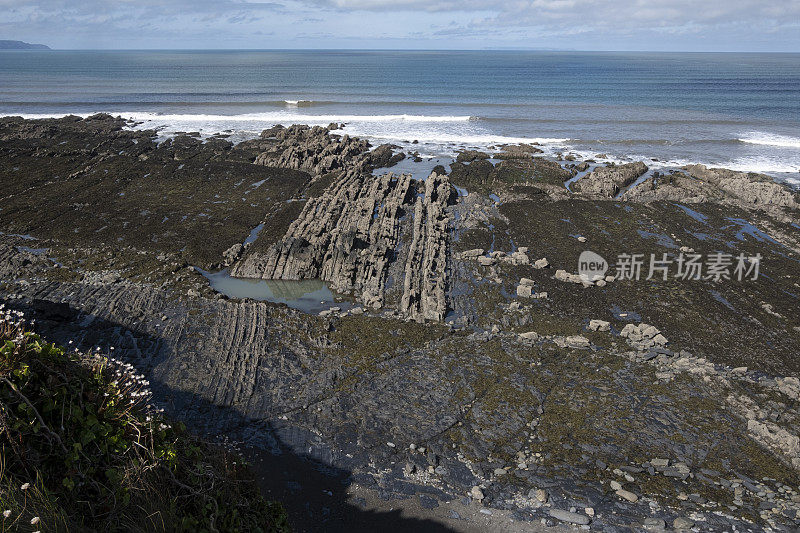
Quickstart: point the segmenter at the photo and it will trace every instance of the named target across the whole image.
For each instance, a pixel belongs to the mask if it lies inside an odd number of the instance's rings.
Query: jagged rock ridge
[[[451,218],[445,209],[452,193],[452,189],[446,177],[433,173],[426,182],[424,199],[418,196],[416,200],[412,241],[406,263],[403,295],[401,302],[401,311],[418,320],[443,320],[447,310],[446,294],[447,286],[447,272],[448,228]]]
[[[356,295],[367,307],[378,308],[384,307],[390,262],[403,261],[397,251],[406,214],[413,210],[413,218],[407,220],[413,227],[413,237],[406,253],[401,311],[418,320],[428,319],[441,320],[446,310],[447,225],[450,218],[445,212],[452,190],[446,177],[432,174],[425,186],[425,194],[414,197],[417,187],[411,176],[387,174],[376,178],[356,168],[349,171],[340,179],[332,184],[320,197],[309,200],[297,220],[291,224],[284,238],[263,253],[251,253],[232,268],[231,274],[237,277],[294,280],[318,278],[328,282],[334,291]]]
[[[288,128],[277,126],[261,133],[261,139],[278,139],[277,145],[257,156],[254,164],[302,170],[317,175],[345,168],[352,161],[369,149],[367,140],[329,134],[329,129],[318,126],[312,127],[295,125]]]

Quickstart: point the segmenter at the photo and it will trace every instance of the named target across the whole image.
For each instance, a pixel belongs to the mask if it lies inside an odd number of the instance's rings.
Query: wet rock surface
[[[752,173],[737,172],[725,169],[709,169],[702,165],[691,165],[683,168],[683,172],[673,172],[667,175],[650,177],[640,184],[626,191],[622,197],[626,200],[642,202],[665,201],[679,201],[689,203],[699,203],[712,202],[733,205],[744,209],[765,211],[777,219],[785,221],[795,221],[800,207],[800,196],[797,192],[775,182],[769,177]]]
[[[330,134],[328,128],[295,125],[289,128],[278,127],[265,131],[261,137],[268,140],[273,138],[278,142],[258,155],[254,162],[259,165],[303,170],[313,175],[321,175],[336,170],[343,169],[351,160],[367,151],[369,144],[364,140]]]
[[[447,275],[449,222],[450,218],[446,210],[454,194],[446,177],[433,173],[422,186],[415,183],[409,175],[396,176],[389,174],[376,178],[355,168],[333,183],[320,197],[310,200],[282,239],[263,253],[254,251],[233,267],[232,274],[237,277],[293,280],[318,278],[330,282],[332,290],[353,295],[368,308],[379,309],[384,307],[390,273],[404,265],[391,279],[401,289],[399,311],[416,320],[442,320],[447,312]],[[399,250],[403,234],[408,234],[406,246]]]
[[[369,152],[358,140],[328,139],[326,129],[277,128],[241,145],[182,136],[158,144],[155,133],[129,131],[122,120],[104,116],[83,120],[0,120],[0,232],[0,299],[36,319],[35,328],[52,341],[115,352],[147,375],[161,405],[198,431],[234,441],[275,459],[294,457],[324,478],[399,506],[475,511],[470,522],[453,520],[447,526],[459,530],[507,512],[520,532],[553,524],[607,531],[684,530],[795,531],[800,525],[800,393],[797,230],[792,191],[752,177],[736,186],[692,171],[708,193],[686,210],[692,187],[673,183],[683,196],[588,199],[586,189],[570,194],[552,165],[530,150],[517,157],[528,168],[553,168],[559,183],[528,173],[523,180],[477,182],[501,201],[472,190],[457,198],[449,184],[463,178],[433,174],[423,183],[404,176],[370,176]],[[665,254],[726,252],[762,255],[762,278],[743,280],[651,278],[617,279],[602,286],[560,281],[556,272],[575,273],[579,254],[588,246],[614,266],[617,253]],[[228,299],[214,293],[194,267],[222,264],[255,276],[324,276],[365,306],[315,317],[271,303]],[[325,500],[303,496],[295,517],[310,529],[330,529],[347,518],[346,507],[325,515]],[[756,198],[754,209],[726,201],[752,185],[764,193],[741,192]],[[264,224],[255,241],[245,242],[257,225]]]
[[[609,198],[613,198],[617,196],[621,190],[634,183],[635,180],[647,172],[648,168],[644,163],[639,162],[618,165],[614,165],[603,167],[599,167],[573,185],[574,190],[590,197]]]

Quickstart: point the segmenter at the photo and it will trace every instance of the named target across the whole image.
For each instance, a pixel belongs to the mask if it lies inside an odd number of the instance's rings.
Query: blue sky
[[[55,48],[189,48],[367,48],[390,49],[460,49],[513,48],[595,50],[758,51],[800,51],[800,0],[297,0],[0,0],[0,38],[42,43]]]

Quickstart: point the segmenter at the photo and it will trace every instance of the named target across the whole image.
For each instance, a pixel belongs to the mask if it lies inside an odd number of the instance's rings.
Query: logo
[[[609,267],[608,263],[603,257],[596,253],[588,250],[582,252],[579,257],[578,268],[578,273],[582,280],[589,282],[593,282],[603,278]]]

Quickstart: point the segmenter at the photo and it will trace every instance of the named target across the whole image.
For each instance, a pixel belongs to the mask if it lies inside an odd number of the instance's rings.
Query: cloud
[[[364,46],[383,46],[381,39],[391,40],[393,46],[403,47],[402,38],[409,47],[479,48],[486,46],[537,46],[600,49],[642,49],[668,47],[691,50],[685,43],[701,40],[713,49],[713,43],[727,43],[721,49],[745,49],[751,41],[769,49],[800,50],[800,0],[728,0],[724,1],[672,0],[282,0],[270,1],[244,0],[23,0],[0,0],[0,33],[5,38],[35,39],[59,46],[92,47],[207,47],[223,41],[230,47],[238,41],[248,46],[291,46],[313,36],[319,46],[355,45],[361,32]]]
[[[141,47],[164,46],[183,46],[186,41],[203,45],[198,39],[215,33],[214,38],[230,38],[235,28],[257,31],[262,24],[268,14],[280,13],[285,10],[285,3],[239,0],[84,0],[77,2],[62,0],[0,0],[0,33],[50,43],[64,47]]]
[[[694,0],[453,0],[307,0],[319,6],[344,12],[360,11],[395,12],[412,11],[485,13],[489,16],[474,19],[473,24],[485,26],[538,27],[547,25],[567,28],[578,25],[592,25],[605,28],[634,29],[643,24],[658,27],[690,26],[698,28],[737,23],[789,26],[796,26],[800,12],[800,2],[793,0],[734,0],[705,2]]]
[[[394,12],[404,11],[455,12],[496,11],[504,2],[494,2],[483,0],[436,0],[432,1],[420,0],[310,0],[311,3],[325,7],[345,11],[371,11]]]

